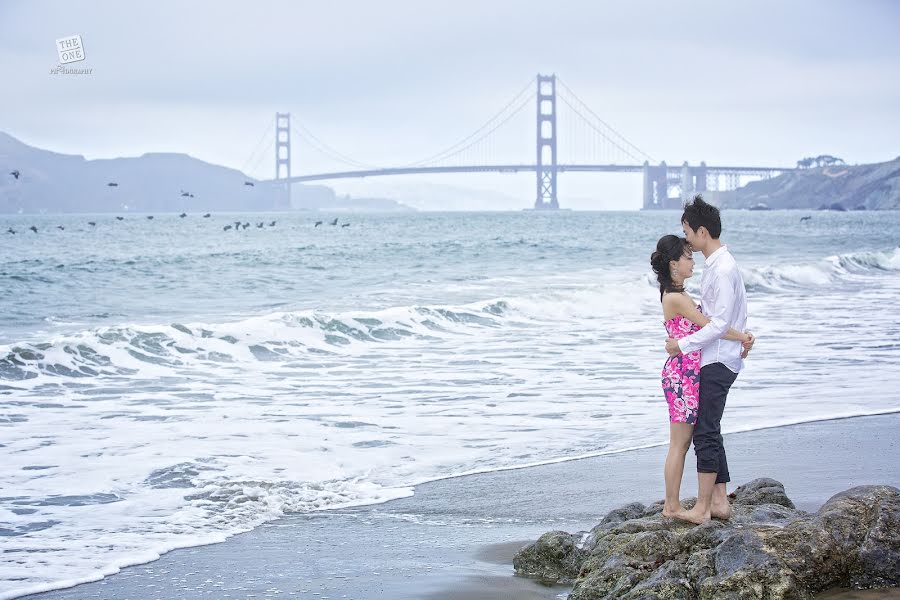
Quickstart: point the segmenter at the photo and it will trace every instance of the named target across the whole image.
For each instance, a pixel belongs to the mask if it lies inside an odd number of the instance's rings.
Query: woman
[[[670,427],[670,443],[664,471],[666,492],[663,515],[670,518],[681,509],[679,496],[686,452],[690,446],[698,411],[700,356],[699,351],[667,358],[662,373],[662,387],[669,407]],[[650,262],[659,283],[664,319],[664,325],[670,337],[679,339],[697,331],[710,321],[701,311],[699,307],[684,290],[684,281],[693,275],[693,252],[686,239],[673,235],[665,235],[658,241],[656,250],[652,253]],[[723,338],[748,343],[752,340],[750,335],[730,329]]]

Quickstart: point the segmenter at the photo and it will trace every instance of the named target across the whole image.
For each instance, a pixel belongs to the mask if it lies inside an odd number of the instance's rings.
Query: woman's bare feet
[[[673,515],[673,518],[682,521],[688,522],[696,525],[700,525],[710,520],[712,515],[708,512],[704,513],[700,512],[695,509],[691,509],[686,511],[682,510]]]
[[[671,506],[665,504],[662,513],[662,515],[667,518],[674,518],[678,512],[683,511],[683,507],[679,503]]]

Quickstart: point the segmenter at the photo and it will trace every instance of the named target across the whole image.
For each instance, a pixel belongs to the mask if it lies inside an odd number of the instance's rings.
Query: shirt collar
[[[706,266],[712,266],[715,261],[722,255],[727,252],[727,246],[723,244],[720,248],[715,251],[708,257],[707,257],[705,262]]]

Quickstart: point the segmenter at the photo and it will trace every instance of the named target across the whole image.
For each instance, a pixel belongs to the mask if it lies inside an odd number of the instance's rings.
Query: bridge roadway
[[[328,180],[400,175],[449,173],[504,173],[535,172],[538,166],[531,164],[513,164],[507,165],[457,166],[447,167],[404,167],[335,172],[295,176],[288,178],[265,180],[269,183],[299,183]],[[557,172],[643,172],[645,165],[587,164],[558,164]],[[755,174],[763,175],[774,171],[781,172],[794,170],[793,168],[773,167],[707,166],[704,167],[707,173],[729,173],[750,175]],[[667,170],[679,174],[684,167],[680,165],[667,166]]]

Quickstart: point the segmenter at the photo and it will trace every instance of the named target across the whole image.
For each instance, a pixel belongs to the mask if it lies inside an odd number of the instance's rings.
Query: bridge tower
[[[557,193],[557,159],[556,82],[555,75],[546,76],[538,74],[537,79],[537,159],[536,163],[537,185],[537,197],[534,206],[535,210],[555,210],[559,208]]]
[[[705,161],[701,162],[699,167],[696,167],[692,170],[695,178],[694,191],[699,193],[706,192],[708,187],[707,178],[707,166]]]
[[[653,192],[653,177],[651,171],[652,167],[650,166],[649,161],[645,160],[642,166],[643,182],[643,198],[642,209],[646,210],[658,208],[655,204],[655,200]]]
[[[693,173],[687,161],[685,161],[682,166],[681,179],[681,198],[683,204],[692,197],[694,186],[694,182]]]
[[[682,200],[685,203],[698,193],[706,192],[708,185],[707,180],[707,166],[705,162],[701,162],[700,167],[690,167],[687,161],[685,161],[682,168],[681,178]]]
[[[664,209],[673,208],[672,203],[668,197],[668,167],[664,161],[657,166],[651,166],[647,160],[643,165],[643,210],[658,209]]]
[[[278,180],[291,177],[290,113],[276,113],[276,131],[275,148],[276,152],[275,177],[275,187],[276,193],[275,206],[276,210],[289,210],[291,206],[291,183],[278,183]]]

